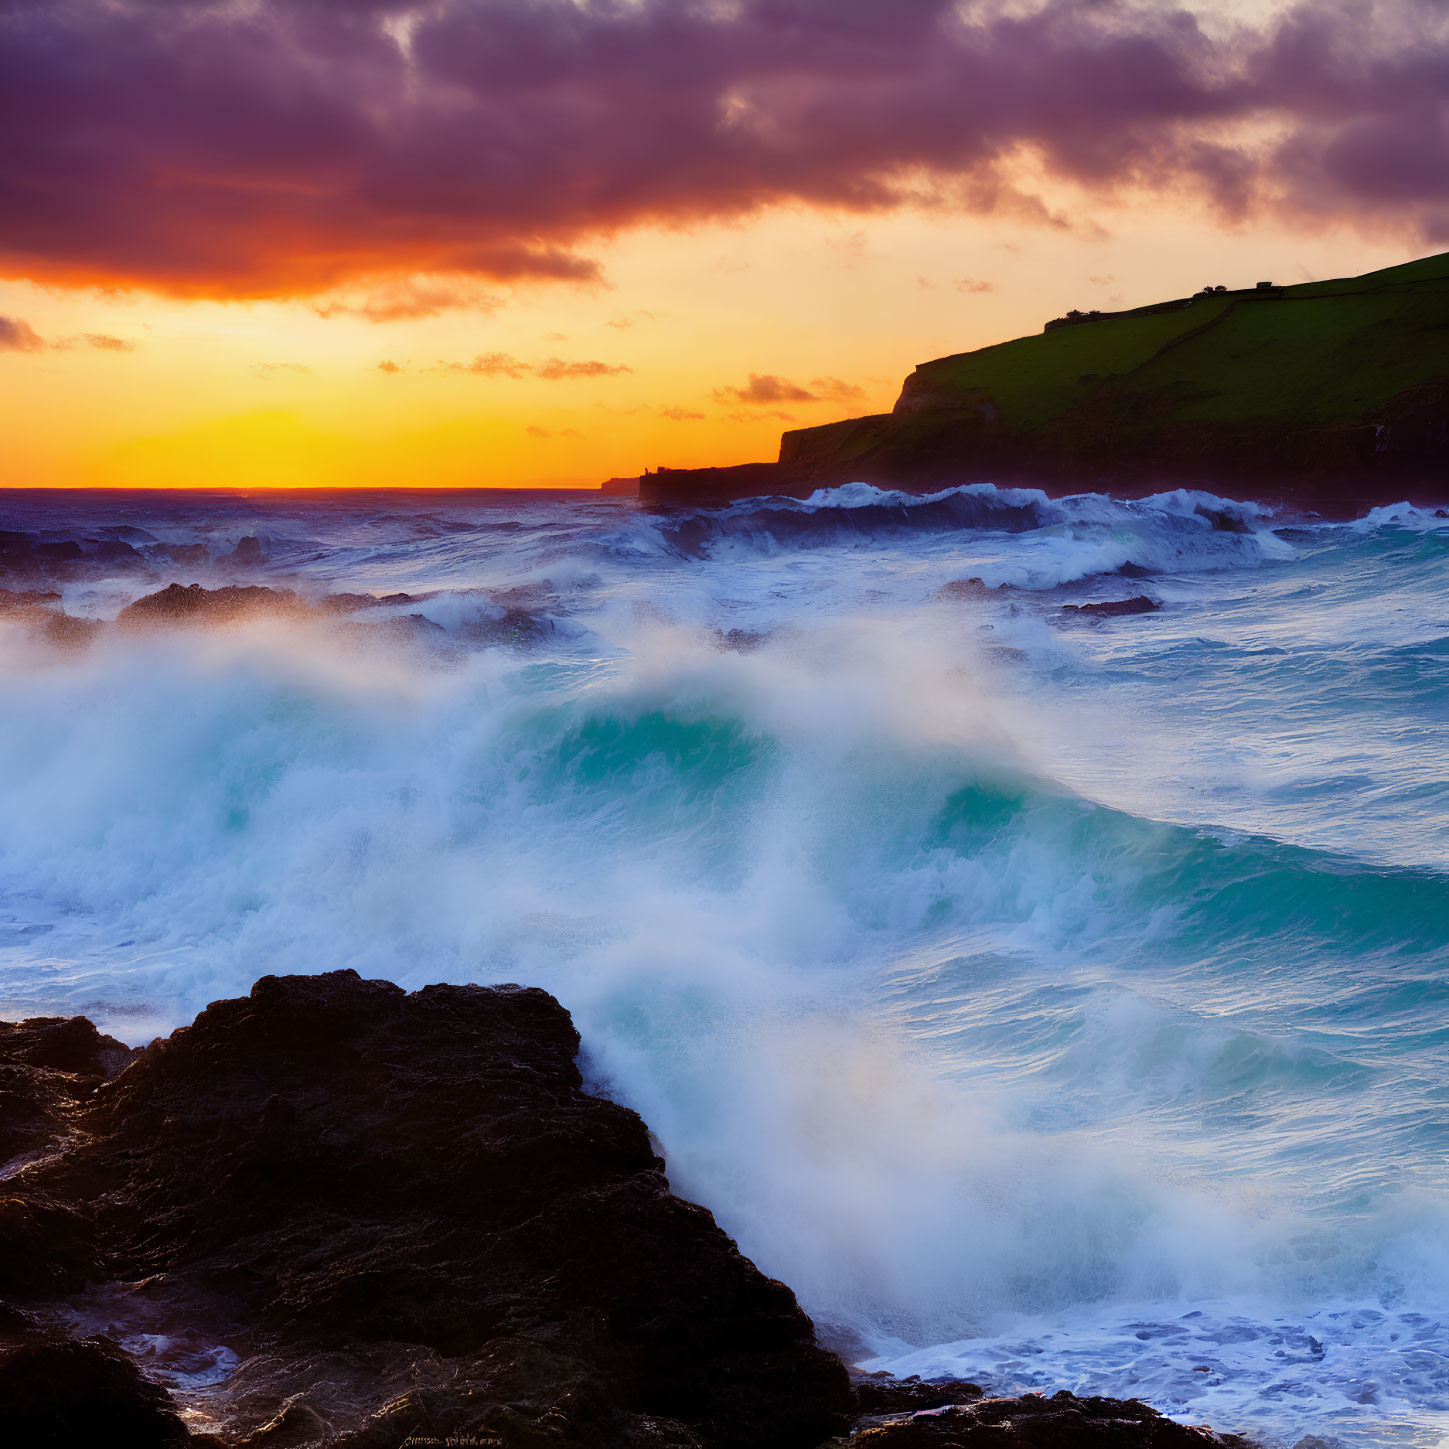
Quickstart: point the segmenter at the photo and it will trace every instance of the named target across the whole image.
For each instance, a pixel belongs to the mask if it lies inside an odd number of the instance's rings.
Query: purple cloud
[[[867,395],[862,388],[835,377],[813,378],[808,388],[776,375],[751,373],[744,387],[728,386],[714,390],[716,401],[751,404],[836,402],[851,403],[864,400]]]
[[[46,344],[40,336],[23,320],[0,316],[0,351],[33,352],[43,350]]]
[[[244,7],[189,0],[5,0],[0,5],[0,273],[70,284],[142,285],[192,295],[310,295],[349,282],[433,274],[597,280],[590,242],[632,224],[740,216],[779,202],[866,213],[917,201],[981,211],[1004,208],[1064,225],[1015,182],[1014,160],[1025,148],[1052,174],[1105,194],[1126,186],[1203,194],[1226,212],[1364,221],[1430,237],[1449,230],[1449,15],[1441,0],[1306,0],[1255,25],[1201,20],[1188,5],[1127,0],[1039,0],[1034,10],[996,0],[735,0],[579,0],[255,0]],[[378,319],[434,305],[427,296],[382,298]]]
[[[715,390],[716,400],[754,404],[793,402],[815,402],[821,400],[817,394],[794,382],[771,374],[750,373],[746,384],[742,387],[726,386]]]

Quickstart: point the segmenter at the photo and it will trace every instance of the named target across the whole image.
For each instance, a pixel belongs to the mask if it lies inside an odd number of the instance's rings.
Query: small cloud
[[[753,404],[762,404],[782,402],[814,402],[820,400],[817,396],[798,384],[775,375],[751,373],[744,387],[724,387],[715,390],[715,396],[719,401]]]
[[[654,321],[654,314],[648,310],[641,310],[632,315],[622,316],[605,322],[606,326],[622,331],[633,327],[638,319]]]
[[[339,300],[314,304],[314,311],[323,318],[344,315],[356,316],[373,323],[423,319],[454,310],[469,310],[491,315],[502,307],[502,299],[467,278],[413,276],[378,285],[359,301]]]
[[[439,363],[439,370],[466,373],[485,376],[505,376],[516,379],[524,376],[531,370],[530,366],[509,354],[495,352],[477,355],[469,363]]]
[[[834,377],[819,377],[811,380],[817,399],[843,403],[852,403],[866,401],[867,395],[864,389]]]
[[[135,350],[135,342],[107,334],[89,333],[55,339],[48,342],[40,336],[23,320],[0,316],[0,351],[37,352],[44,350],[67,351],[83,346],[105,351],[128,352]]]
[[[792,381],[775,375],[751,373],[745,386],[719,388],[714,395],[718,401],[750,404],[835,402],[850,403],[864,400],[867,394],[859,387],[836,377],[813,378],[808,388]]]
[[[846,234],[843,238],[827,238],[826,245],[842,256],[847,266],[856,266],[867,260],[867,237],[863,229]]]
[[[918,274],[917,279],[918,288],[924,290],[934,290],[936,284],[931,280],[923,275]]]
[[[529,435],[534,437],[546,439],[554,436],[551,431],[535,425],[529,425],[523,430]]]
[[[999,249],[1014,255],[1021,255],[1023,249],[1019,244],[1006,241],[1001,241],[993,244]]]
[[[44,349],[46,344],[24,320],[0,316],[0,351],[36,352]]]
[[[549,381],[586,377],[599,377],[632,372],[628,365],[616,365],[594,360],[568,361],[554,357],[541,364],[527,363],[507,353],[478,354],[470,363],[440,362],[430,371],[507,377],[519,379],[530,374]]]
[[[660,410],[659,416],[664,419],[680,422],[698,420],[703,420],[706,415],[701,412],[694,411],[681,407],[667,407]]]
[[[312,369],[308,366],[300,363],[278,362],[254,364],[251,370],[256,375],[263,378],[279,373],[291,373],[301,375],[312,375]]]
[[[1106,275],[1092,275],[1087,278],[1088,282],[1094,285],[1105,286],[1112,284],[1116,280],[1115,275],[1108,274]]]
[[[543,340],[549,342],[560,342],[568,340],[567,335],[559,332],[552,332],[545,335]]]
[[[615,375],[632,372],[631,368],[625,365],[613,365],[594,360],[572,362],[551,358],[534,369],[538,377],[549,381],[585,377],[595,377]]]
[[[106,334],[86,333],[57,338],[39,345],[55,351],[71,351],[81,347],[87,347],[103,350],[119,352],[129,352],[135,350],[137,343]]]
[[[957,292],[974,294],[994,292],[997,290],[996,284],[989,281],[970,279],[957,279],[955,285]]]
[[[385,359],[376,365],[376,369],[386,374],[396,374],[401,372],[405,369],[392,360]]]
[[[561,431],[560,436],[579,440],[583,440],[584,436],[579,430],[568,428]]]

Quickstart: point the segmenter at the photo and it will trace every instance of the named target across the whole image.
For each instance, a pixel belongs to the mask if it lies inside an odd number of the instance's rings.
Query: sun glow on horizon
[[[605,249],[606,286],[546,282],[444,295],[427,279],[379,281],[321,301],[185,301],[139,292],[63,292],[26,283],[0,283],[0,314],[25,318],[41,346],[0,352],[0,380],[7,402],[0,486],[137,489],[591,488],[661,465],[686,467],[774,458],[781,431],[889,408],[916,362],[1025,334],[1072,305],[1129,306],[1194,290],[1206,281],[1344,275],[1405,259],[1404,245],[1341,234],[1210,231],[1190,212],[1139,217],[1120,235],[909,211],[865,220],[791,207],[738,226],[638,230]]]

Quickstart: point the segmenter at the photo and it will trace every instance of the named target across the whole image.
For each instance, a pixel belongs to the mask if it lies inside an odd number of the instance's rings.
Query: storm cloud
[[[506,0],[251,0],[4,0],[0,5],[0,274],[68,284],[138,285],[190,296],[312,295],[354,280],[441,273],[454,277],[598,279],[589,244],[631,225],[736,217],[787,202],[869,213],[911,203],[1055,218],[1022,181],[1021,158],[1100,195],[1134,187],[1200,196],[1229,214],[1365,221],[1434,239],[1449,235],[1449,12],[1435,0],[1310,0],[1253,27],[1160,4],[1045,0],[1034,9],[987,0]],[[430,310],[429,295],[382,295],[375,317]]]

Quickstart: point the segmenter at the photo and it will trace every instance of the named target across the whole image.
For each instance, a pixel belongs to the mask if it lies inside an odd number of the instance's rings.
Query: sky
[[[588,486],[650,468],[774,458],[781,430],[889,408],[916,363],[1026,334],[1071,307],[1130,307],[1199,289],[1350,275],[1449,248],[1449,0],[1222,0],[1209,4],[1082,0],[156,0],[0,0],[0,486]]]

